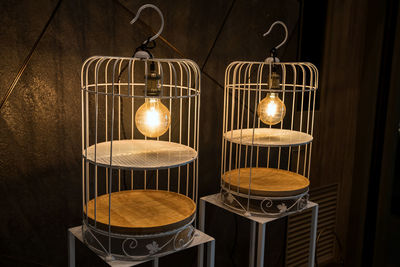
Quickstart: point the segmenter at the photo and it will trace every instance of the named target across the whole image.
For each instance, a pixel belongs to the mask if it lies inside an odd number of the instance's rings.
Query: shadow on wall
[[[150,35],[146,26],[139,23],[133,27],[129,23],[138,7],[148,1],[90,1],[70,0],[62,3],[9,100],[5,105],[0,118],[0,193],[3,197],[0,205],[2,212],[0,223],[0,263],[5,266],[19,265],[38,266],[65,266],[67,257],[66,229],[81,224],[81,132],[80,73],[81,65],[86,58],[93,55],[131,56],[135,47]],[[280,56],[282,60],[295,60],[297,49],[297,28],[299,9],[298,1],[292,0],[273,2],[237,0],[233,1],[178,1],[152,1],[163,11],[166,23],[163,36],[187,58],[195,60],[203,70],[200,125],[200,163],[199,186],[200,196],[218,192],[222,126],[223,82],[226,65],[235,60],[263,60],[271,47],[281,40],[280,33],[272,33],[266,41],[261,35],[276,18],[285,21],[289,27],[289,39]],[[4,95],[14,76],[52,11],[57,1],[45,0],[33,1],[23,0],[12,3],[4,0],[0,5],[0,31],[4,37],[0,42],[0,96]],[[231,235],[227,233],[218,239],[217,266],[223,266],[230,257]],[[164,42],[158,41],[154,53],[156,57],[175,58],[180,56]],[[165,258],[164,264],[173,266],[174,260],[192,265],[195,252],[191,251]],[[210,214],[215,232],[233,223],[232,218],[220,219],[218,214]],[[144,11],[141,17],[145,23],[158,27],[159,19],[156,13]],[[78,260],[88,266],[97,264],[96,259],[81,251]],[[242,256],[237,248],[235,254],[245,257],[247,249]]]

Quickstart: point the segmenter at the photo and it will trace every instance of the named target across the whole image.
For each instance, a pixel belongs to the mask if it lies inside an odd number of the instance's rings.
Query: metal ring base
[[[144,260],[162,256],[168,254],[172,251],[178,251],[188,246],[194,238],[195,229],[192,224],[194,220],[182,227],[171,231],[148,235],[126,235],[111,233],[101,230],[89,224],[84,220],[82,225],[83,239],[86,245],[96,253],[104,257],[110,261],[115,259],[122,260]]]
[[[298,195],[287,197],[269,197],[255,196],[242,194],[236,191],[229,190],[229,189],[222,186],[220,195],[223,203],[225,205],[232,209],[242,212],[249,215],[253,215],[275,217],[286,215],[303,210],[307,206],[308,198],[309,198],[308,191]]]

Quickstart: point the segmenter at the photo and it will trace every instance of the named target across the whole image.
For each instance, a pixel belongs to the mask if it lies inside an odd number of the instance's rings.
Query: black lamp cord
[[[155,40],[150,41],[151,37],[147,37],[149,38],[142,44],[136,48],[134,54],[131,56],[134,57],[136,53],[140,51],[144,51],[148,53],[151,59],[153,59],[153,55],[152,54],[149,50],[153,49],[156,47],[156,43]],[[126,63],[122,69],[118,77],[118,82],[120,82],[121,77],[124,72],[128,66],[128,63]]]
[[[273,59],[272,67],[272,71],[275,72],[277,71],[277,68],[275,64],[276,62],[277,54],[277,50],[275,47],[270,50],[270,54]]]
[[[147,37],[149,38],[142,44],[136,48],[135,53],[139,51],[143,51],[147,52],[150,56],[150,58],[153,58],[153,56],[149,50],[154,49],[156,47],[156,43],[155,40],[150,41],[151,37]]]

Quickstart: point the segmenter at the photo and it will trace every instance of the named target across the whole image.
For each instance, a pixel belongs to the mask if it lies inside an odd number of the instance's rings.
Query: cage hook
[[[278,45],[273,48],[276,50],[280,48],[280,47],[286,43],[288,36],[288,30],[286,24],[281,21],[275,21],[270,27],[268,31],[263,34],[263,37],[267,36],[272,30],[275,25],[279,24],[284,28],[285,32],[285,37],[283,41]]]
[[[285,37],[283,41],[278,45],[272,48],[270,52],[270,54],[271,56],[265,59],[265,62],[269,63],[273,63],[280,62],[279,58],[277,56],[277,49],[278,49],[283,45],[286,43],[288,36],[288,32],[286,24],[281,21],[275,21],[270,27],[268,31],[263,34],[263,37],[267,36],[272,30],[275,25],[279,24],[284,28],[285,32]]]
[[[157,38],[159,37],[163,30],[164,24],[164,20],[163,15],[160,9],[156,6],[152,4],[146,4],[142,6],[138,9],[138,10],[135,17],[130,21],[130,24],[134,24],[136,22],[139,17],[142,10],[146,8],[152,8],[157,11],[160,16],[161,20],[161,25],[159,31],[154,35],[148,39],[146,39],[143,43],[143,44],[147,44],[153,41]]]

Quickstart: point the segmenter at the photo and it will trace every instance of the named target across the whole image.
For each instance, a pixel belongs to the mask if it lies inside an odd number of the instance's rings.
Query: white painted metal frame
[[[162,242],[159,240],[168,238],[172,240],[179,238],[179,248],[174,245],[174,249],[179,250],[189,245],[194,236],[183,241],[178,236],[180,232],[194,233],[192,223],[177,231],[145,236],[117,235],[111,231],[111,193],[123,190],[148,189],[172,191],[187,196],[197,203],[198,185],[198,163],[200,96],[201,81],[199,68],[194,61],[183,59],[141,59],[135,58],[94,56],[85,61],[82,67],[81,83],[82,115],[82,215],[85,232],[97,240],[98,246],[91,249],[107,255],[109,260],[117,258],[137,260],[164,254],[169,251],[161,251],[156,255],[151,251],[146,255],[135,256],[126,253],[123,247],[126,242]],[[147,96],[147,79],[148,67],[151,62],[155,63],[157,72],[161,75],[162,88],[160,98],[171,112],[171,125],[165,134],[155,139],[148,138],[140,133],[135,126],[135,113]],[[96,211],[97,197],[104,194],[109,194],[109,215],[108,232],[97,228]],[[94,220],[90,220],[84,211],[88,209],[89,200],[94,200]],[[121,252],[112,253],[112,239],[115,244],[117,238],[121,244]],[[104,238],[109,239],[105,245]]]
[[[288,213],[283,213],[279,216],[273,217],[260,216],[254,215],[248,216],[237,210],[232,209],[224,204],[220,198],[221,194],[215,194],[200,198],[199,205],[199,230],[205,232],[205,211],[206,203],[208,203],[243,217],[250,221],[250,231],[249,254],[249,267],[264,267],[264,260],[265,238],[267,224],[273,221],[289,215]],[[304,209],[312,209],[311,228],[311,233],[309,247],[309,254],[308,267],[314,267],[315,259],[316,238],[318,214],[318,204],[309,201]],[[198,259],[202,258],[204,250],[204,246],[200,246],[198,251],[199,255]],[[294,213],[298,213],[302,211],[297,211]],[[199,262],[198,266],[202,266]]]
[[[208,253],[206,264],[207,267],[214,267],[215,261],[215,239],[209,236],[198,230],[195,230],[194,239],[187,248],[198,247],[199,250],[201,245],[202,248],[206,244]],[[68,229],[68,267],[75,267],[76,262],[75,253],[75,243],[76,239],[85,244],[83,237],[82,225]],[[136,266],[146,262],[152,261],[152,267],[159,267],[159,258],[154,258],[138,261],[120,261],[116,260],[111,262],[101,255],[97,254],[100,258],[106,262],[109,266],[118,267],[127,267]],[[203,261],[203,259],[198,258],[198,262]],[[174,252],[167,253],[165,256],[170,254]]]
[[[251,194],[251,169],[258,167],[276,168],[291,171],[309,178],[310,174],[311,157],[314,123],[314,117],[316,102],[316,93],[318,85],[318,70],[312,63],[285,63],[273,62],[269,60],[268,62],[249,62],[243,61],[231,63],[227,68],[225,74],[224,106],[221,163],[221,189],[228,194],[230,199],[234,199],[233,203],[237,203],[244,196],[239,193],[239,186],[235,190],[231,188],[230,177],[229,182],[225,182],[222,178],[226,173],[234,169],[250,168],[249,190],[246,198],[248,203],[239,205],[243,212],[248,214],[252,213],[278,216],[282,212],[290,212],[290,209],[276,212],[265,211],[261,204],[258,211],[250,211],[250,202],[261,198]],[[256,113],[258,104],[268,93],[276,93],[286,105],[286,115],[283,121],[275,125],[271,126],[262,123]],[[273,70],[279,73],[281,78],[279,90],[270,87],[269,78]],[[264,203],[273,203],[277,206],[280,202],[270,198],[265,198]],[[302,195],[297,198],[293,197],[293,201],[308,201]]]
[[[163,13],[153,4],[147,4],[140,7],[136,15],[130,23],[135,23],[143,9],[152,8],[160,15],[161,25],[157,33],[143,42],[137,49],[134,58],[121,57],[93,56],[83,63],[81,74],[82,134],[82,239],[87,246],[110,263],[116,260],[143,260],[159,257],[188,247],[196,238],[196,214],[188,224],[177,229],[145,235],[135,234],[123,234],[112,231],[111,225],[112,193],[124,190],[162,190],[175,192],[190,197],[197,205],[198,193],[198,157],[201,77],[199,68],[195,62],[185,59],[156,59],[150,54],[148,45],[160,35],[164,26]],[[142,135],[135,125],[135,113],[148,97],[157,98],[166,105],[170,113],[171,123],[166,133],[154,139]],[[101,195],[108,195],[108,231],[97,219],[97,198]],[[160,78],[156,85],[160,90],[160,94],[154,95],[154,90],[148,92],[149,66]],[[89,219],[88,212],[88,205],[91,200],[94,207],[94,217]]]

